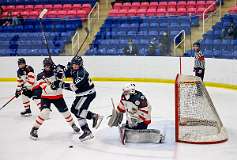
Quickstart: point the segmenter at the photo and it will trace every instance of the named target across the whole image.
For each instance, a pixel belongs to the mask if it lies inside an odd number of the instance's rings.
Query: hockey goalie
[[[111,127],[115,126],[119,128],[120,133],[121,143],[124,144],[127,142],[136,143],[160,143],[164,142],[165,136],[161,134],[159,130],[153,129],[147,129],[149,124],[151,123],[151,107],[143,93],[135,89],[135,84],[131,83],[128,84],[127,83],[123,89],[123,92],[118,106],[116,108],[112,100],[113,106],[112,116],[107,124]],[[123,119],[123,113],[127,114],[126,115],[126,122],[125,124],[121,124]]]

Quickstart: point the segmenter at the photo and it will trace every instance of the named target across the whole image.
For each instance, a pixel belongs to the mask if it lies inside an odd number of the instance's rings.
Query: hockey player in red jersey
[[[123,91],[119,105],[117,107],[117,111],[124,113],[126,112],[127,121],[126,122],[126,128],[135,129],[147,129],[148,126],[151,122],[151,107],[148,102],[146,98],[143,94],[143,93],[137,90],[135,90],[135,84],[131,83],[129,84],[127,84],[123,89]]]
[[[194,57],[194,67],[193,71],[195,72],[195,76],[196,76],[200,77],[202,81],[203,81],[205,70],[205,59],[204,55],[200,49],[200,44],[199,42],[195,42],[193,45],[193,49],[195,54]]]
[[[37,75],[38,87],[39,85],[42,89],[40,113],[37,117],[35,122],[31,130],[30,134],[32,139],[34,139],[34,140],[38,138],[38,130],[45,120],[49,118],[51,104],[53,104],[57,109],[63,116],[68,123],[73,129],[77,134],[80,130],[76,125],[70,112],[69,111],[62,94],[62,88],[53,89],[51,85],[53,81],[54,81],[58,78],[54,75],[56,75],[54,71],[54,65],[51,59],[49,58],[45,58],[43,62],[44,68],[44,69],[41,73]]]
[[[36,78],[34,73],[34,69],[30,66],[26,64],[26,62],[24,58],[19,58],[18,61],[18,66],[19,68],[17,72],[17,86],[15,94],[16,99],[17,98],[21,95],[22,95],[23,107],[24,105],[25,110],[21,112],[21,115],[24,116],[30,116],[31,114],[30,102],[30,98],[31,98],[36,102],[37,106],[40,106],[40,100],[41,90],[39,89],[32,90],[36,82]]]
[[[118,106],[113,109],[112,115],[110,119],[108,124],[110,127],[117,126],[119,127],[121,141],[123,145],[127,142],[139,143],[143,142],[160,143],[164,141],[164,137],[160,132],[159,130],[153,129],[147,129],[149,124],[151,123],[151,107],[143,93],[135,89],[135,84],[133,83],[129,83],[123,88],[123,92],[119,103]],[[123,113],[126,113],[126,123],[121,126],[120,125],[122,122],[123,117]]]

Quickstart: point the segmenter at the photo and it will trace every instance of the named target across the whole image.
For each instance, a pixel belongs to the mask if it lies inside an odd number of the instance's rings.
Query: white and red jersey
[[[25,68],[19,68],[17,72],[17,88],[21,89],[23,87],[28,88],[26,89],[31,90],[34,86],[36,82],[36,77],[34,73],[34,69],[30,66],[26,65]]]
[[[63,88],[59,88],[56,90],[52,90],[51,85],[52,82],[57,80],[56,76],[55,76],[53,71],[48,72],[44,71],[42,72],[41,73],[37,75],[37,85],[33,88],[38,88],[38,87],[42,88],[42,91],[41,98],[50,99],[58,99],[63,98],[62,89]]]
[[[200,68],[205,69],[205,58],[202,52],[200,51],[196,52],[195,51],[194,62],[194,68]]]
[[[133,122],[132,118],[133,120],[134,118],[136,122],[140,123],[142,122],[147,125],[151,123],[151,107],[148,102],[145,96],[140,92],[136,90],[134,94],[129,95],[129,97],[126,97],[126,95],[122,95],[121,98],[119,105],[118,104],[117,109],[119,112],[126,113],[128,123],[132,124]]]

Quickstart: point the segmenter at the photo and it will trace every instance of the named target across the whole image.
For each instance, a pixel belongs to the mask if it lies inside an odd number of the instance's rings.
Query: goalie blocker
[[[108,123],[109,127],[118,126],[119,128],[120,136],[122,144],[125,144],[126,142],[139,143],[160,143],[164,142],[165,136],[161,134],[159,130],[153,129],[147,129],[148,126],[151,122],[151,107],[148,103],[146,97],[139,91],[135,90],[135,84],[127,84],[123,90],[123,93],[119,104],[117,108],[116,109],[112,100],[113,108],[113,109],[111,117]],[[124,124],[120,127],[121,122],[122,124],[123,117],[123,113],[126,113],[126,124]]]

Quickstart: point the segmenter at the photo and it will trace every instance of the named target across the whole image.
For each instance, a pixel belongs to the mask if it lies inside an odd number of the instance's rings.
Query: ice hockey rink
[[[135,144],[129,143],[124,146],[120,143],[118,129],[116,128],[110,128],[107,126],[108,118],[103,120],[101,126],[97,130],[93,130],[95,139],[81,143],[78,139],[78,135],[73,133],[71,129],[53,106],[49,121],[48,119],[39,130],[39,140],[35,141],[29,138],[29,133],[32,126],[39,111],[33,101],[31,104],[33,112],[33,116],[28,118],[22,117],[19,114],[23,109],[21,98],[16,99],[0,111],[0,160],[71,160],[78,159],[82,160],[86,159],[105,160],[120,160],[124,159],[129,160],[150,160],[154,159],[159,160],[209,160],[213,159],[218,160],[235,160],[237,157],[237,127],[236,122],[237,108],[237,92],[233,90],[214,88],[207,88],[221,119],[228,132],[229,139],[226,143],[207,145],[199,145],[175,143],[174,134],[174,84],[148,83],[136,83],[137,89],[143,91],[150,102],[152,106],[152,125],[148,128],[154,128],[159,129],[166,134],[166,139],[164,144]],[[90,109],[105,116],[110,115],[112,108],[110,99],[113,98],[116,104],[118,104],[122,88],[125,82],[96,82],[97,97],[91,105]],[[15,83],[7,82],[0,82],[1,91],[0,98],[0,104],[3,105],[10,97],[14,95],[15,87]],[[69,108],[74,100],[74,93],[65,91],[65,98]]]

